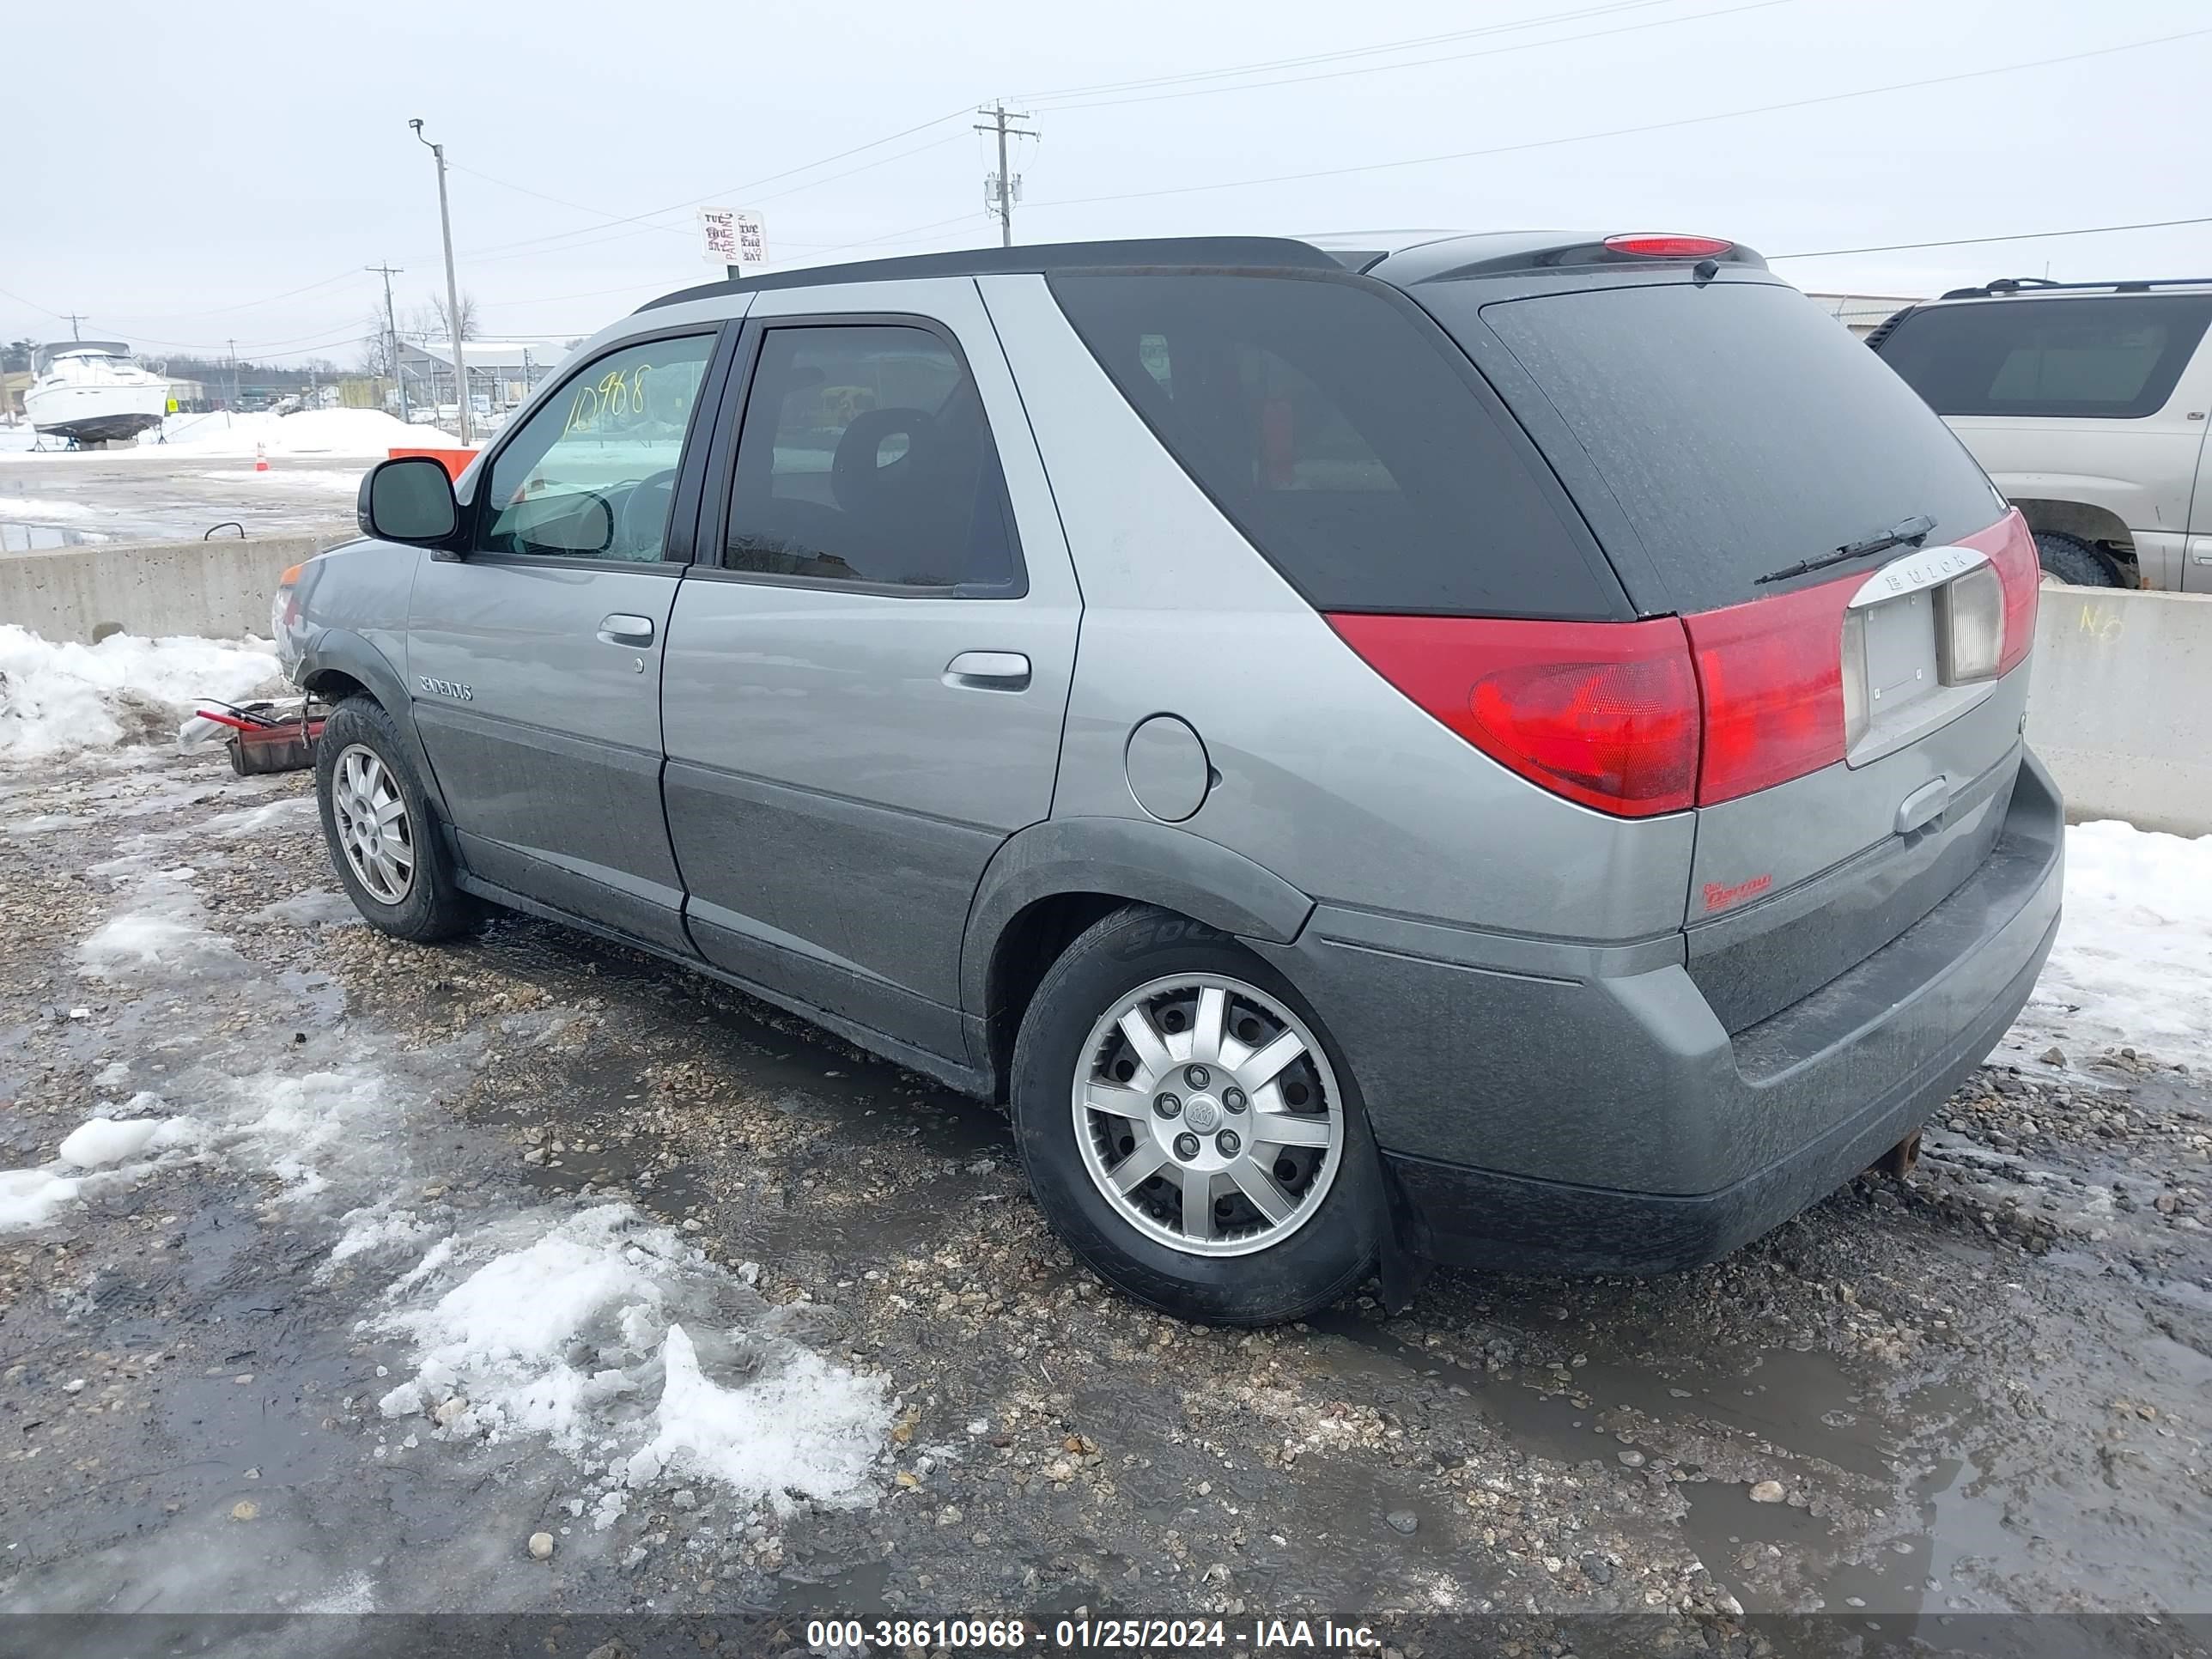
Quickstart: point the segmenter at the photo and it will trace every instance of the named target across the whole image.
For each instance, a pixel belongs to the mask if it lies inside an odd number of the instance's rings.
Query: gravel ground
[[[220,758],[136,749],[0,778],[0,1166],[34,1170],[97,1110],[194,1123],[0,1241],[0,1604],[15,1612],[598,1614],[623,1654],[623,1620],[705,1614],[692,1650],[803,1652],[806,1620],[825,1614],[1220,1617],[1224,1653],[1267,1651],[1260,1620],[1358,1617],[1405,1659],[1468,1653],[1868,1651],[1910,1639],[1927,1650],[2198,1652],[2212,1607],[2212,1089],[2153,1054],[2009,1042],[1942,1112],[1910,1182],[1869,1176],[1715,1267],[1662,1279],[1570,1281],[1437,1273],[1398,1318],[1363,1296],[1310,1324],[1255,1334],[1194,1328],[1103,1290],[1055,1243],[1028,1198],[1002,1118],[703,981],[552,925],[502,917],[451,947],[399,945],[354,922],[327,866],[305,778],[234,780]],[[474,1422],[466,1386],[390,1408],[422,1361],[391,1313],[421,1287],[427,1243],[545,1226],[617,1202],[636,1206],[635,1258],[668,1261],[668,1307],[757,1345],[724,1367],[733,1391],[807,1356],[836,1399],[872,1401],[860,1492],[747,1494],[680,1468],[618,1482],[583,1448]]]

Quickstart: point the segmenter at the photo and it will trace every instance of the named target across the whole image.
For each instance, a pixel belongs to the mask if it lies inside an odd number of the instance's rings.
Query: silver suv
[[[2046,572],[2069,583],[2212,592],[2212,451],[2205,441],[2212,404],[2212,279],[2061,283],[2021,278],[1955,291],[1895,314],[1868,337],[1871,344],[1947,421],[2030,524]]]
[[[483,901],[574,923],[693,966],[958,1089],[1007,1103],[1038,1202],[1077,1253],[1134,1297],[1194,1318],[1249,1323],[1293,1318],[1421,1257],[1542,1271],[1662,1270],[1713,1260],[1899,1148],[1996,1041],[2026,1000],[2057,924],[2060,804],[2021,738],[2038,579],[2027,529],[1912,392],[1748,251],[1711,238],[1489,235],[1343,241],[1195,239],[994,250],[805,270],[675,293],[594,337],[454,484],[428,459],[386,461],[362,484],[363,539],[311,562],[277,599],[282,647],[296,682],[333,706],[317,756],[323,819],[338,874],[370,922],[413,940],[460,932]]]

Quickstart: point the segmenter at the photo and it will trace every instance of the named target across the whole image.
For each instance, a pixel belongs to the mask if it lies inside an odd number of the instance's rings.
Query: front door
[[[676,605],[665,672],[666,807],[695,943],[710,962],[835,1017],[954,1060],[966,1057],[958,994],[960,948],[969,908],[986,863],[1009,835],[1049,815],[1080,608],[1066,550],[1011,376],[971,281],[947,280],[763,293],[739,356],[754,365],[742,388],[734,373],[716,453],[743,418],[716,514],[702,509],[701,556]]]
[[[690,542],[688,524],[671,538],[685,437],[718,343],[712,330],[627,344],[587,363],[538,406],[480,471],[465,551],[424,560],[410,597],[408,666],[418,727],[471,874],[514,892],[664,946],[684,949],[680,888],[659,806],[661,652]]]

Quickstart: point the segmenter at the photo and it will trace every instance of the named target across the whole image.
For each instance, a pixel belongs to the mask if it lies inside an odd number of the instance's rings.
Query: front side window
[[[782,326],[767,331],[745,406],[724,556],[725,568],[768,576],[944,591],[1012,592],[1019,586],[1019,569],[1000,463],[976,385],[951,345],[931,330],[904,325]]]
[[[2148,295],[1996,301],[1929,307],[1910,313],[1882,340],[1880,356],[1938,412],[1944,415],[2139,418],[2162,408],[2212,319],[2212,297]]]
[[[622,349],[590,364],[534,413],[495,459],[489,477],[481,550],[644,563],[661,561],[684,435],[715,341],[708,334],[647,342]]]

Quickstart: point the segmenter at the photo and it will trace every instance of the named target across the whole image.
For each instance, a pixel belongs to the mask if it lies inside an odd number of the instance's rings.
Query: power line
[[[1413,69],[1538,50],[1701,21],[1794,3],[1797,0],[1752,0],[1747,3],[1692,15],[1658,19],[1561,36],[1556,39],[1524,41],[1468,52],[1413,58],[1402,62],[1368,65],[1222,86],[1190,88],[1065,103],[1046,106],[1052,112],[1117,106],[1122,105],[1215,95]]]
[[[1172,186],[1034,203],[1034,208],[1055,208],[1197,193],[1345,176],[1524,152],[1563,145],[1648,134],[1737,118],[1818,106],[1864,97],[1946,85],[2054,66],[2156,46],[2212,34],[2212,28],[2198,28],[2150,39],[2055,57],[1734,110],[1705,112],[1638,125],[1465,150],[1234,180]]]
[[[2075,228],[2058,230],[1952,239],[1859,247],[1831,249],[1765,255],[1769,259],[1812,259],[1858,254],[1982,245],[2212,224],[2212,216],[2163,221]]]
[[[1675,0],[1613,0],[1609,3],[1590,6],[1577,10],[1382,43],[1170,75],[1027,93],[1024,100],[1033,104],[1054,104],[1060,100],[1134,90],[1285,69],[1447,44],[1455,41],[1679,3]]]

